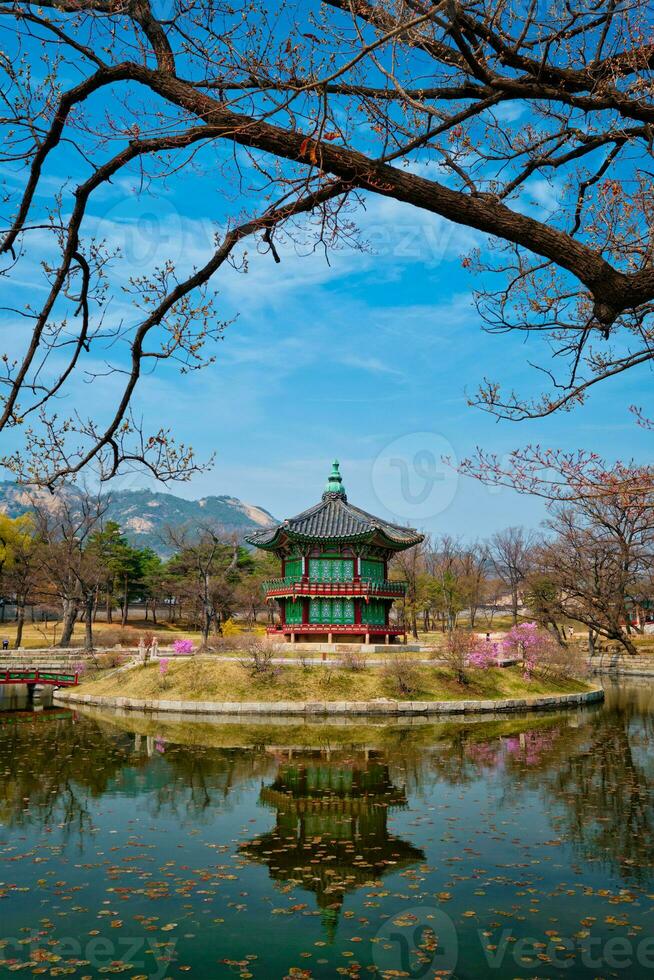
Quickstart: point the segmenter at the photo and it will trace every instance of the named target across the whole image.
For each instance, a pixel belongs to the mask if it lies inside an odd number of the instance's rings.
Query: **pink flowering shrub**
[[[165,688],[166,682],[166,678],[168,671],[170,663],[169,658],[161,658],[159,661],[159,673],[161,686]]]
[[[444,649],[439,652],[439,656],[452,670],[458,683],[464,685],[468,683],[468,678],[466,672],[467,668],[486,669],[497,664],[498,646],[481,640],[473,634],[461,629],[455,629],[447,636]]]
[[[522,662],[523,670],[523,675],[526,679],[530,679],[544,654],[546,648],[551,642],[551,637],[539,628],[538,624],[533,622],[514,625],[506,635],[502,643],[503,651],[507,657],[514,657]]]
[[[579,651],[574,647],[562,647],[551,634],[539,627],[536,622],[515,625],[506,635],[501,646],[505,655],[519,659],[522,663],[523,675],[527,680],[531,679],[536,669],[542,676],[561,677],[571,677],[582,676],[585,672],[585,665]]]
[[[194,647],[193,641],[189,639],[177,639],[173,644],[173,650],[176,655],[189,655],[193,653]]]
[[[467,664],[472,667],[479,669],[487,669],[490,667],[497,666],[499,654],[499,648],[497,643],[493,643],[482,641],[473,647],[468,654],[467,659]]]

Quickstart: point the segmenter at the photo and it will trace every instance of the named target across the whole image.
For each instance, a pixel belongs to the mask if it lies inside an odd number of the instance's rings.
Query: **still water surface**
[[[51,708],[32,712],[14,699],[0,715],[0,975],[19,970],[36,975],[90,977],[121,973],[134,978],[197,977],[498,977],[654,977],[653,783],[654,693],[645,685],[610,688],[605,705],[564,713],[485,720],[395,724],[211,723]]]

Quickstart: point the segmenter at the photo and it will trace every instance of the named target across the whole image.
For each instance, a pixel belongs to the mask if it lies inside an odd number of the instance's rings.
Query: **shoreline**
[[[141,699],[55,691],[53,701],[68,704],[89,705],[149,713],[156,712],[172,712],[190,715],[240,716],[261,715],[320,717],[332,715],[387,716],[474,714],[490,714],[558,709],[596,703],[604,700],[605,691],[599,686],[588,691],[556,695],[542,695],[531,698],[509,698],[490,700],[418,701],[385,700],[359,701],[280,701],[274,702],[248,701],[238,702],[169,700],[165,699]]]

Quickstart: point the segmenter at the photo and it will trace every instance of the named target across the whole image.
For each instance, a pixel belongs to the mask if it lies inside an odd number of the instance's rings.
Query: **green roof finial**
[[[332,469],[324,491],[323,498],[327,495],[336,495],[344,499],[347,499],[345,490],[343,486],[342,478],[340,473],[338,460],[333,460]]]

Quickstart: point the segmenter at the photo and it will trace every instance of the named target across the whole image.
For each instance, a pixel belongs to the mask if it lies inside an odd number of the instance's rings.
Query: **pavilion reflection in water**
[[[277,811],[276,828],[243,845],[244,856],[267,865],[271,878],[279,882],[294,883],[314,893],[329,937],[334,938],[339,913],[347,893],[374,883],[385,874],[424,860],[424,852],[410,843],[394,836],[388,830],[388,811],[408,806],[405,789],[394,785],[381,753],[288,752],[284,752],[274,783],[261,787],[260,804]]]

